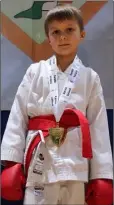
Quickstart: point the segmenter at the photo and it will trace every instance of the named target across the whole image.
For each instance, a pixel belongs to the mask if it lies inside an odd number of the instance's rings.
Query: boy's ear
[[[83,40],[85,38],[86,34],[85,30],[84,32],[83,30],[81,33],[81,39]]]

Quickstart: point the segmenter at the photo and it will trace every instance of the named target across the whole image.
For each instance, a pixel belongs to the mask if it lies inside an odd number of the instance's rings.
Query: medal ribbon
[[[79,80],[79,72],[81,64],[79,58],[76,56],[73,62],[70,67],[70,72],[60,96],[58,94],[58,84],[57,67],[56,58],[54,55],[53,57],[49,59],[49,69],[48,76],[49,80],[50,96],[51,105],[54,113],[55,119],[56,117],[56,122],[59,122],[62,115],[66,107],[71,96],[72,90],[73,89],[75,85],[77,80]]]

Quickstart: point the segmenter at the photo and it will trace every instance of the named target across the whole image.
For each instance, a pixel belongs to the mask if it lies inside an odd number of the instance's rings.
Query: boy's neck
[[[56,55],[57,61],[57,65],[62,72],[64,72],[73,61],[76,55],[76,53],[74,53],[67,56],[64,56]]]

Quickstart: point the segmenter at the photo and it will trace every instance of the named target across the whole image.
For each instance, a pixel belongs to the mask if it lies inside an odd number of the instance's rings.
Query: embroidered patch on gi
[[[33,168],[33,173],[35,173],[41,175],[43,174],[44,158],[42,153],[41,153],[37,155],[39,156],[38,157],[35,164]]]
[[[42,162],[44,159],[43,154],[40,153],[39,156],[39,158]]]
[[[41,196],[42,198],[44,191],[44,187],[42,186],[35,186],[34,189],[34,194],[37,196]]]

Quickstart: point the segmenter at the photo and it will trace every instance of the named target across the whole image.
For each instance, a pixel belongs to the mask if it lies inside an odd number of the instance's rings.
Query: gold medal
[[[62,127],[60,127],[57,125],[58,126],[54,128],[50,128],[49,131],[49,135],[51,138],[54,144],[59,147],[64,141],[66,137],[66,130]]]

